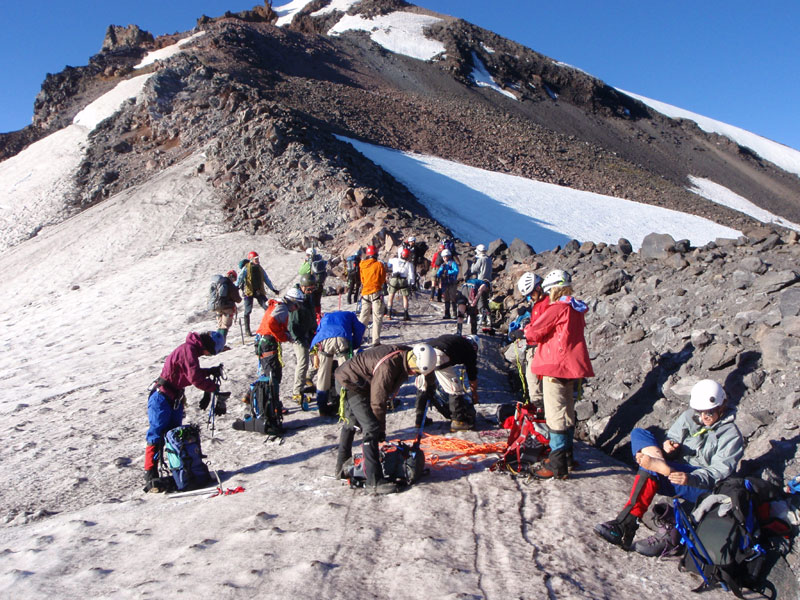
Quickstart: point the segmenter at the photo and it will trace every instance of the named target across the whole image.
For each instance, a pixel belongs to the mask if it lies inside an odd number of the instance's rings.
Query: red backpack
[[[491,470],[503,469],[518,474],[528,471],[534,464],[539,462],[549,455],[550,449],[547,429],[544,419],[537,419],[533,405],[518,403],[515,414],[506,418],[502,425],[503,429],[509,429],[509,435],[506,448],[501,457],[491,468]]]

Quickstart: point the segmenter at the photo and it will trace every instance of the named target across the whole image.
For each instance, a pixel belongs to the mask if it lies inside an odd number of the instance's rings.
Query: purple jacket
[[[168,382],[173,390],[164,387],[167,394],[171,396],[174,389],[179,397],[185,388],[192,385],[204,391],[214,392],[217,388],[213,380],[209,378],[209,369],[201,368],[199,362],[199,357],[204,354],[204,348],[201,342],[199,334],[191,331],[187,336],[185,343],[177,347],[166,359],[160,377]]]

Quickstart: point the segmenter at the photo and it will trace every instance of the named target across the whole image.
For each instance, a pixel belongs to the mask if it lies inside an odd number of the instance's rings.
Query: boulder
[[[734,363],[739,353],[740,349],[729,344],[719,343],[714,343],[704,352],[702,365],[704,370],[712,371],[721,369]]]
[[[498,238],[488,244],[487,249],[487,254],[490,256],[495,257],[499,255],[503,252],[508,249],[507,245],[502,239]]]
[[[617,248],[620,254],[625,256],[629,255],[633,252],[633,248],[631,242],[624,238],[620,238],[617,244]]]
[[[642,258],[647,259],[667,259],[675,250],[675,240],[671,235],[667,234],[649,233],[644,239],[639,252]]]
[[[784,271],[770,272],[757,279],[753,285],[754,291],[768,294],[777,292],[796,282],[800,277],[797,272],[790,270],[782,270]]]
[[[786,335],[781,332],[772,330],[760,339],[760,345],[762,356],[762,362],[765,369],[786,369],[796,367],[796,363],[793,357],[795,350],[790,357],[790,350],[800,345],[800,339]]]
[[[793,287],[783,290],[780,295],[779,302],[779,309],[782,317],[790,317],[800,315],[800,287],[794,286]]]
[[[636,327],[626,334],[623,338],[623,343],[627,344],[631,344],[640,341],[646,337],[646,333],[642,327]]]
[[[613,269],[604,277],[600,285],[599,294],[602,295],[609,295],[615,293],[620,290],[625,283],[631,280],[631,276],[622,269]]]
[[[535,255],[535,251],[529,244],[518,238],[513,239],[509,248],[509,257],[514,262],[521,263],[525,263],[531,260]]]
[[[761,258],[754,256],[750,256],[742,259],[738,263],[741,269],[761,275],[767,272],[768,266]]]

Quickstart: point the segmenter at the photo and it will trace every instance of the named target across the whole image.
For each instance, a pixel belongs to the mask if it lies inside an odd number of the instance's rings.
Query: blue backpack
[[[193,424],[178,427],[168,431],[165,437],[165,444],[164,451],[167,463],[179,491],[201,488],[209,483],[211,478],[208,468],[203,461],[204,456],[201,451],[199,426]]]

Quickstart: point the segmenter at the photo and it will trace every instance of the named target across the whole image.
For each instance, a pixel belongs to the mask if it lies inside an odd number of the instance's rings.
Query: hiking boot
[[[533,477],[540,480],[554,479],[561,480],[566,480],[568,477],[568,473],[558,473],[545,466],[533,472]]]
[[[408,313],[408,311],[404,311],[403,316],[403,320],[406,321],[410,321],[410,317]]]
[[[292,401],[296,404],[302,406],[304,400],[304,396],[301,394],[294,394],[292,397]]]
[[[675,555],[681,546],[680,541],[680,535],[675,528],[674,514],[670,505],[661,503],[653,507],[654,521],[658,528],[656,533],[645,539],[637,541],[633,546],[633,549],[640,554],[651,557],[658,556],[660,557],[665,556]]]
[[[473,429],[473,424],[466,421],[453,420],[450,427],[451,431],[464,431]]]
[[[568,453],[567,458],[567,468],[568,472],[572,472],[580,467],[580,463],[576,462]],[[550,465],[550,459],[548,458],[541,462],[548,469]]]
[[[624,550],[630,550],[632,542],[638,527],[638,521],[636,517],[629,513],[620,521],[616,519],[599,524],[594,527],[595,533],[607,541],[615,545],[621,546]]]
[[[386,495],[399,492],[399,488],[397,484],[393,482],[384,480],[371,487],[369,486],[365,487],[370,495]]]
[[[149,469],[145,471],[145,483],[149,483],[155,480],[159,480],[159,473],[158,468],[154,466]]]

